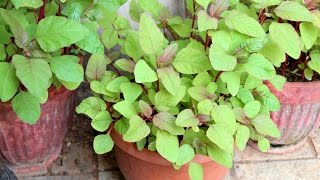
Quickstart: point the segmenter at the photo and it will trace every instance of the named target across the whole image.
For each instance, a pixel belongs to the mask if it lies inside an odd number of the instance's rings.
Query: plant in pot
[[[281,90],[267,82],[266,83],[271,90],[279,99],[281,106],[281,110],[271,114],[272,119],[277,125],[281,133],[281,139],[270,139],[272,144],[277,146],[268,152],[275,153],[283,153],[292,151],[303,146],[306,139],[312,130],[318,128],[320,122],[319,115],[319,82],[317,82],[319,77],[320,59],[320,54],[319,50],[320,44],[320,20],[319,1],[315,0],[306,0],[301,2],[293,1],[281,1],[266,3],[257,1],[253,1],[250,9],[260,13],[257,18],[259,22],[268,32],[267,36],[269,40],[259,52],[268,59],[276,68],[277,73],[287,78],[288,82],[286,82],[283,89]]]
[[[98,27],[97,22],[106,14],[99,10],[106,6],[101,2],[69,0],[71,1],[45,0],[24,1],[18,0],[6,0],[0,2],[0,110],[0,160],[8,163],[16,173],[28,173],[45,167],[58,157],[62,147],[63,141],[75,108],[74,91],[83,80],[84,72],[80,61],[83,51],[104,54],[103,45],[96,31]]]
[[[259,52],[268,40],[265,30],[257,20],[246,14],[256,11],[246,11],[246,6],[238,2],[220,1],[186,1],[190,16],[185,19],[173,15],[161,4],[157,0],[145,1],[132,0],[130,6],[130,16],[139,23],[139,31],[134,30],[129,27],[118,29],[113,26],[123,17],[115,15],[104,22],[105,31],[102,32],[102,37],[108,37],[105,43],[109,56],[92,55],[88,63],[86,74],[93,96],[83,100],[76,110],[79,114],[84,114],[92,119],[91,126],[101,133],[94,138],[93,147],[96,153],[101,154],[111,151],[115,145],[115,153],[118,164],[126,179],[189,179],[221,179],[232,165],[234,147],[244,151],[249,138],[258,141],[259,148],[263,151],[267,151],[270,145],[266,136],[278,138],[280,133],[270,117],[270,112],[279,110],[280,106],[279,101],[262,81],[267,80],[280,89],[285,81],[284,77],[277,75],[273,64]]]

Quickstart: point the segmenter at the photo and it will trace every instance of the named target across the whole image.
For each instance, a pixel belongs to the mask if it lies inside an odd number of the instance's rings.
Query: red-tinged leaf
[[[208,8],[208,12],[211,17],[214,17],[219,18],[222,13],[226,10],[227,10],[230,5],[230,1],[228,0],[218,0],[213,4],[211,4]]]
[[[151,116],[153,111],[150,105],[146,102],[142,100],[139,101],[139,106],[141,110],[141,111],[145,117],[146,116],[147,118],[151,118]]]
[[[165,66],[170,64],[173,60],[177,52],[178,46],[178,44],[176,43],[172,43],[174,44],[171,44],[165,48],[163,54],[157,59],[157,63],[161,66]]]
[[[306,5],[309,10],[313,10],[317,8],[320,2],[320,0],[304,0],[304,4]]]

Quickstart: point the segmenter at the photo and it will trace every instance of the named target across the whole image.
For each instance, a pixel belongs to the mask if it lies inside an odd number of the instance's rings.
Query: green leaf
[[[11,0],[12,4],[16,7],[15,8],[19,9],[21,7],[27,7],[36,9],[37,8],[41,7],[43,4],[42,0]]]
[[[12,102],[12,107],[14,111],[21,120],[31,125],[35,124],[40,117],[41,111],[40,107],[40,103],[38,99],[27,92],[20,91],[13,99]]]
[[[206,9],[211,1],[212,0],[196,0],[196,2],[200,5],[205,9]]]
[[[244,109],[245,112],[247,117],[252,118],[253,118],[258,115],[259,111],[260,113],[261,103],[259,101],[253,100],[255,101],[251,101],[245,104]]]
[[[79,58],[76,56],[66,55],[62,55],[64,56],[59,56],[53,57],[50,59],[50,63],[51,69],[52,71],[59,80],[61,80],[69,82],[82,82],[83,80],[83,67],[78,62]]]
[[[194,114],[191,109],[186,109],[184,110],[179,113],[175,122],[175,124],[181,127],[187,127],[198,126],[199,124],[199,120]]]
[[[226,152],[217,146],[215,145],[210,145],[212,146],[207,146],[207,151],[210,158],[216,162],[228,168],[232,168],[233,160],[233,153],[230,153]]]
[[[165,48],[162,55],[157,59],[157,63],[158,63],[160,67],[168,66],[173,60],[177,52],[178,48],[178,43],[173,43],[171,44]]]
[[[170,93],[165,90],[160,90],[155,96],[155,105],[158,106],[168,106],[168,107],[172,106],[176,106],[182,99],[186,94],[186,87],[182,86],[181,85],[178,91],[179,92],[178,94],[174,96],[170,94]]]
[[[135,67],[134,71],[135,81],[138,83],[154,82],[158,80],[158,78],[156,72],[143,60],[139,60]]]
[[[244,103],[248,103],[249,101],[253,101],[254,99],[254,98],[250,90],[244,88],[240,88],[240,89],[237,95],[238,98],[241,99],[242,102]]]
[[[112,122],[112,118],[109,113],[110,112],[104,111],[100,111],[102,112],[99,112],[91,122],[91,126],[96,130],[100,132],[102,132],[106,131]]]
[[[49,52],[55,51],[63,47],[66,47],[77,42],[81,40],[86,36],[87,36],[89,32],[87,28],[80,24],[72,20],[70,20],[64,17],[52,16],[50,16],[43,19],[39,22],[36,34],[36,39],[40,46],[44,51]]]
[[[136,115],[134,115],[130,118],[129,123],[129,128],[125,134],[123,136],[124,141],[129,142],[137,142],[148,136],[150,133],[150,129],[149,127],[144,120],[140,117]]]
[[[203,172],[204,174],[203,166],[200,164],[192,162],[190,162],[189,165],[188,172],[190,179],[191,180],[203,180],[203,175],[204,177]]]
[[[143,52],[141,48],[139,40],[139,36],[138,32],[132,31],[131,31],[128,35],[125,42],[124,47],[127,54],[135,60],[139,60],[139,58],[141,58],[143,54]]]
[[[102,36],[101,37],[102,41],[106,48],[110,50],[112,48],[118,44],[118,40],[119,40],[117,31],[112,27],[111,27],[104,29],[104,31],[102,32]]]
[[[260,54],[251,54],[248,59],[247,63],[245,65],[246,70],[250,75],[260,79],[269,79],[273,78],[276,74],[275,70],[272,64]]]
[[[197,75],[193,80],[192,83],[194,86],[207,86],[212,82],[212,78],[211,77],[207,71],[203,72],[202,72],[198,74]]]
[[[121,85],[125,83],[129,83],[130,82],[128,78],[124,76],[119,76],[121,77],[116,77],[116,78],[109,82],[106,88],[108,91],[116,93],[120,93],[121,91]]]
[[[95,137],[93,142],[93,146],[95,153],[100,154],[104,154],[111,151],[113,149],[114,143],[112,139],[109,134],[105,134],[103,135],[99,135]]]
[[[126,71],[132,73],[134,72],[135,64],[136,63],[131,60],[124,59],[120,59],[116,61],[115,62],[116,67],[117,67],[123,71]]]
[[[135,22],[139,22],[140,21],[140,17],[143,12],[143,10],[139,5],[138,1],[136,0],[132,0],[130,3],[129,14],[132,20],[137,21]]]
[[[286,82],[286,78],[285,77],[280,75],[276,75],[276,76],[269,80],[269,81],[275,88],[276,89],[280,91],[280,89],[281,91],[283,87]]]
[[[247,89],[253,89],[263,84],[263,81],[262,80],[250,75],[249,74],[245,82],[244,88]],[[277,76],[276,74],[275,78]]]
[[[80,23],[80,19],[83,11],[83,9],[80,3],[73,3],[69,4],[67,11],[67,15],[68,19],[71,19],[75,21]]]
[[[239,32],[253,37],[261,37],[265,36],[265,33],[262,27],[257,20],[256,20],[241,12],[236,10],[231,10],[224,19],[226,24],[230,29],[234,29]]]
[[[233,135],[228,132],[225,128],[225,127],[220,124],[214,124],[209,127],[206,133],[206,134],[209,139],[223,150],[227,152],[232,153],[234,148],[234,142]]]
[[[18,19],[22,17],[16,17],[15,13],[12,12],[14,11],[9,11],[2,9],[0,9],[0,14],[2,17],[10,27],[10,29],[15,38],[14,40],[15,40],[16,45],[22,48],[28,43],[29,39],[28,35],[26,31],[26,25],[20,21],[23,21],[23,19],[21,20]],[[7,52],[8,56],[10,53]]]
[[[178,166],[183,165],[187,163],[192,160],[195,156],[194,148],[191,145],[187,144],[183,144],[179,149],[178,155],[177,158],[176,163]]]
[[[236,144],[239,150],[242,151],[245,149],[247,142],[249,138],[250,134],[249,128],[243,125],[238,124],[237,129],[237,130],[235,138]]]
[[[145,117],[146,116],[147,118],[151,118],[151,116],[153,111],[150,105],[146,102],[142,100],[139,101],[139,106],[141,110],[141,111]]]
[[[147,140],[148,139],[144,138],[143,139],[139,141],[136,143],[137,147],[138,150],[141,151],[143,150],[147,142]]]
[[[9,44],[11,41],[10,37],[13,36],[9,33],[8,33],[4,25],[0,25],[0,37],[1,35],[0,43],[5,44]]]
[[[260,54],[267,58],[274,66],[279,67],[281,66],[281,62],[282,64],[285,60],[286,56],[284,50],[276,43],[271,40],[269,40],[265,46],[259,51],[259,55]]]
[[[300,27],[300,31],[302,40],[303,41],[306,48],[306,49],[310,49],[314,44],[316,42],[319,29],[316,27],[311,23],[306,22],[302,22],[299,27]]]
[[[103,75],[104,75],[106,71],[106,66],[112,61],[104,55],[97,54],[93,54],[90,58],[87,65],[86,70],[86,77],[90,79],[88,80],[100,80]]]
[[[179,141],[177,136],[175,135],[169,134],[168,132],[161,130],[157,130],[156,139],[156,148],[159,154],[163,157],[169,161],[173,163],[176,162],[179,151]]]
[[[268,140],[265,138],[261,138],[263,139],[259,139],[258,142],[258,146],[259,150],[263,152],[267,152],[270,148],[270,144]]]
[[[180,85],[181,81],[180,78],[179,73],[178,73],[170,66],[168,67],[159,68],[157,71],[160,81],[164,86],[167,91],[173,95],[176,95],[178,92]]]
[[[237,63],[237,59],[233,56],[226,54],[225,49],[224,51],[223,47],[211,45],[209,52],[209,56],[211,64],[214,70],[219,71],[231,71],[236,67]]]
[[[223,72],[221,76],[221,80],[227,84],[228,91],[229,91],[232,96],[236,96],[236,95],[238,92],[240,85],[240,78],[239,74],[238,74],[234,72]]]
[[[21,80],[22,84],[28,89],[29,93],[36,97],[43,97],[47,92],[48,87],[51,85],[49,81],[52,76],[51,70],[50,67],[47,62],[41,59],[27,59],[26,57],[19,55],[14,55],[12,61],[16,69],[16,73],[17,77]]]
[[[310,81],[311,81],[313,76],[313,70],[309,68],[307,68],[304,70],[305,78]]]
[[[198,114],[202,114],[210,116],[211,114],[212,109],[213,111],[213,106],[212,102],[208,99],[202,101],[200,101],[197,106]]]
[[[202,86],[194,86],[188,89],[188,93],[194,100],[198,101],[202,101],[208,99],[214,99],[216,96],[213,94],[208,93],[207,88]]]
[[[272,41],[273,41],[278,44],[280,48],[284,51],[290,56],[295,59],[298,59],[300,55],[301,51],[301,47],[300,38],[298,34],[295,30],[291,24],[285,23],[280,23],[272,22],[270,26],[269,27],[269,32],[271,36]]]
[[[210,65],[208,57],[203,53],[199,50],[191,48],[184,48],[179,52],[173,62],[173,65],[175,69],[179,72],[183,74],[194,74],[210,70]]]
[[[125,101],[121,101],[114,105],[113,104],[113,108],[125,117],[129,119],[130,119],[136,115],[137,115],[137,112],[133,104],[128,101],[124,100]]]
[[[273,121],[266,115],[258,115],[258,116],[251,120],[251,123],[255,128],[258,132],[264,135],[268,135],[274,137],[280,137],[280,133],[277,127]]]
[[[311,57],[311,61],[308,62],[308,66],[313,70],[319,73],[320,73],[320,54],[312,54]]]
[[[142,92],[142,89],[140,85],[133,83],[122,83],[120,86],[121,92],[123,93],[124,97],[125,100],[129,102],[133,102],[139,97]]]
[[[160,112],[153,117],[153,121],[154,125],[160,129],[164,130],[170,133],[170,134],[177,135],[181,135],[185,133],[184,128],[180,127],[176,125],[176,117],[171,114],[167,112]]]
[[[297,2],[293,1],[284,1],[273,11],[277,14],[276,15],[283,19],[293,21],[307,21],[312,22],[313,20],[313,18],[311,14],[308,9]]]
[[[19,80],[16,76],[16,72],[15,67],[11,64],[4,62],[0,62],[0,100],[3,102],[5,102],[11,99],[16,93],[18,89],[20,81]]]
[[[92,54],[104,54],[104,47],[97,33],[98,32],[93,31],[89,31],[88,35],[86,36],[81,40],[76,43],[76,45],[80,47],[82,49]]]
[[[213,17],[209,16],[205,10],[200,10],[198,13],[198,28],[199,32],[203,32],[209,30],[217,29],[218,23],[218,19],[217,19]]]
[[[153,55],[160,55],[162,52],[162,48],[167,41],[162,33],[153,20],[145,13],[141,15],[140,19],[139,32],[139,36],[140,44],[142,49],[146,54]]]
[[[87,98],[80,103],[81,104],[77,106],[76,111],[79,114],[84,114],[88,116],[92,119],[94,119],[99,112],[102,111],[106,110],[106,106],[104,101],[101,99],[97,97],[91,97]]]

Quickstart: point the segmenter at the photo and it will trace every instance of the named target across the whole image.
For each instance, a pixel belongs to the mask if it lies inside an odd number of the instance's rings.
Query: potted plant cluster
[[[109,53],[108,57],[93,54],[89,60],[86,74],[93,96],[84,100],[76,109],[77,113],[84,114],[92,119],[91,126],[101,133],[94,138],[93,147],[97,154],[109,153],[115,145],[115,153],[118,164],[126,179],[197,179],[221,179],[232,165],[234,148],[244,150],[249,139],[257,141],[259,149],[264,152],[270,148],[269,137],[280,138],[280,133],[276,125],[270,118],[270,113],[280,110],[280,102],[263,82],[267,81],[276,88],[280,90],[287,79],[277,73],[272,55],[266,48],[274,45],[268,31],[271,23],[267,23],[273,14],[260,4],[234,1],[187,0],[188,18],[171,15],[167,8],[156,0],[140,1],[132,0],[130,4],[130,17],[139,23],[139,30],[132,30],[124,18],[115,14],[104,21],[102,36],[108,39],[104,44]],[[123,20],[119,29],[119,19]]]
[[[281,106],[281,110],[271,114],[272,119],[277,125],[281,133],[281,139],[270,139],[272,144],[280,148],[275,148],[269,152],[278,153],[283,153],[292,151],[300,147],[302,147],[308,135],[315,129],[319,127],[320,120],[319,115],[319,93],[319,82],[317,82],[319,77],[320,59],[320,17],[319,0],[310,1],[306,0],[301,2],[291,1],[281,1],[269,3],[254,3],[253,6],[259,7],[261,12],[258,17],[259,22],[267,29],[269,40],[259,52],[271,61],[270,62],[276,67],[277,74],[287,77],[288,82],[285,83],[284,87],[281,91],[276,87],[267,82],[266,84],[279,99]]]
[[[35,0],[31,1],[13,0],[0,1],[0,130],[0,160],[8,164],[17,173],[28,173],[45,167],[58,157],[62,147],[63,141],[75,108],[74,99],[74,91],[84,79],[84,71],[80,61],[83,51],[99,54],[104,54],[103,45],[97,33],[98,27],[97,22],[107,14],[101,10],[109,5],[99,1],[55,0]]]

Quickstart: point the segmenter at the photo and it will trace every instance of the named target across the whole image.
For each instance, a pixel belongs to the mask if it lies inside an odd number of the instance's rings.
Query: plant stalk
[[[39,11],[38,22],[39,23],[44,17],[46,2],[46,0],[43,0],[43,5],[41,7]]]

